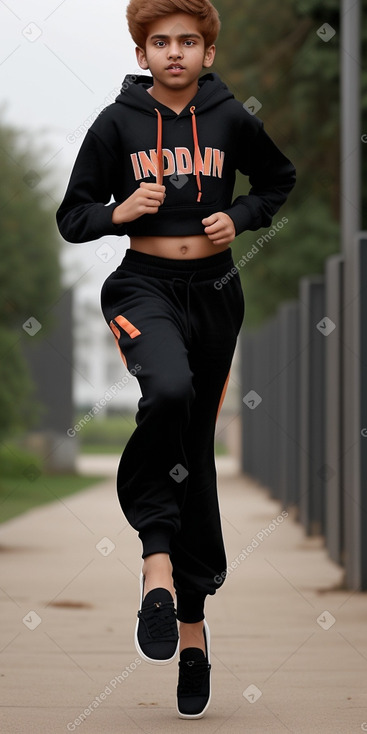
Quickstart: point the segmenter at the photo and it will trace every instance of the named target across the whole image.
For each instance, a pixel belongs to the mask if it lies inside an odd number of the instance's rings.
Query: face
[[[208,68],[213,64],[215,53],[215,46],[213,45],[205,49],[204,39],[200,32],[200,25],[197,17],[181,12],[159,18],[149,25],[145,49],[136,48],[137,59],[141,68],[145,70],[149,69],[155,81],[171,89],[182,89],[191,84],[199,77],[203,67]]]

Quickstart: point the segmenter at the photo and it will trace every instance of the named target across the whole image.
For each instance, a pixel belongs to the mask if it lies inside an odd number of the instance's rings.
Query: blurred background
[[[347,584],[367,587],[367,550],[361,541],[361,529],[367,506],[365,496],[367,423],[365,386],[366,348],[363,326],[366,322],[365,267],[366,194],[367,104],[367,1],[341,3],[336,0],[262,0],[216,0],[222,23],[214,68],[240,101],[256,111],[270,136],[297,167],[297,186],[269,229],[242,233],[232,246],[234,260],[240,272],[246,303],[246,316],[216,434],[216,451],[256,479],[303,523],[307,533],[324,534],[331,557],[347,566]],[[79,148],[90,125],[105,106],[113,102],[127,73],[140,73],[125,22],[126,1],[106,0],[102,6],[85,0],[56,2],[16,0],[0,4],[1,49],[0,182],[0,508],[2,522],[33,506],[90,486],[102,476],[110,455],[115,463],[134,428],[139,384],[125,369],[99,308],[101,283],[121,263],[129,238],[108,237],[81,245],[66,244],[58,233],[55,220]],[[239,174],[235,195],[248,192],[248,181]],[[345,554],[349,536],[359,538],[355,551]],[[359,511],[347,509],[345,485]],[[349,191],[348,180],[362,183]],[[94,463],[85,457],[105,457]],[[349,133],[343,143],[343,124]]]

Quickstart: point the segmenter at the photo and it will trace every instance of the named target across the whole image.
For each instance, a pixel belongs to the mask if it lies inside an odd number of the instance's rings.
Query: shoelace
[[[190,695],[199,693],[206,676],[211,668],[211,664],[206,661],[179,661],[179,673],[180,671],[178,686],[179,695],[190,694]]]
[[[138,611],[138,618],[144,623],[149,635],[153,638],[163,638],[166,640],[173,640],[177,639],[177,634],[176,613],[173,602],[155,602],[155,603],[144,608]]]

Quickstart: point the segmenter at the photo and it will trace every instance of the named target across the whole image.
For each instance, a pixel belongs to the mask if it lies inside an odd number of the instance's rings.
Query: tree
[[[217,46],[216,69],[238,98],[244,101],[254,95],[262,105],[258,114],[272,138],[297,167],[297,184],[279,215],[287,217],[288,222],[270,243],[266,244],[241,272],[247,304],[246,326],[254,326],[273,314],[281,300],[297,297],[299,279],[302,275],[323,272],[326,257],[340,250],[339,216],[340,184],[339,124],[340,96],[339,41],[340,35],[339,0],[286,0],[282,4],[272,0],[245,0],[239,4],[234,0],[215,0],[221,17],[222,29]],[[244,232],[233,246],[235,263],[265,233]],[[367,71],[362,71],[362,130],[367,133]],[[317,32],[326,22],[336,32],[326,43]],[[367,27],[362,27],[362,51],[365,59],[367,46]],[[245,190],[240,175],[236,191]],[[367,193],[367,176],[364,174],[364,200]],[[367,12],[367,0],[362,0],[362,13]],[[367,211],[364,211],[363,227],[367,227]]]
[[[41,326],[40,334],[52,324],[52,306],[58,298],[60,287],[60,271],[53,201],[48,192],[45,174],[40,175],[43,163],[39,152],[32,150],[32,141],[25,134],[0,122],[0,163],[2,174],[0,181],[0,207],[1,211],[0,228],[0,438],[33,424],[32,418],[36,413],[36,406],[32,397],[32,384],[22,352],[21,342],[26,330],[23,326],[33,317],[32,325],[27,331],[32,334],[37,330],[36,320]]]

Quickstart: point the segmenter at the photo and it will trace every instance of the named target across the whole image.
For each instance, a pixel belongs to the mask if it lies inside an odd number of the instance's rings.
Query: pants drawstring
[[[174,286],[175,282],[179,282],[183,283],[187,286],[186,291],[186,306],[185,306],[188,337],[191,338],[191,329],[190,306],[190,289],[191,283],[193,279],[196,274],[195,270],[188,280],[178,277],[173,277],[171,287],[172,287],[172,291],[177,300],[180,301],[175,291]]]

